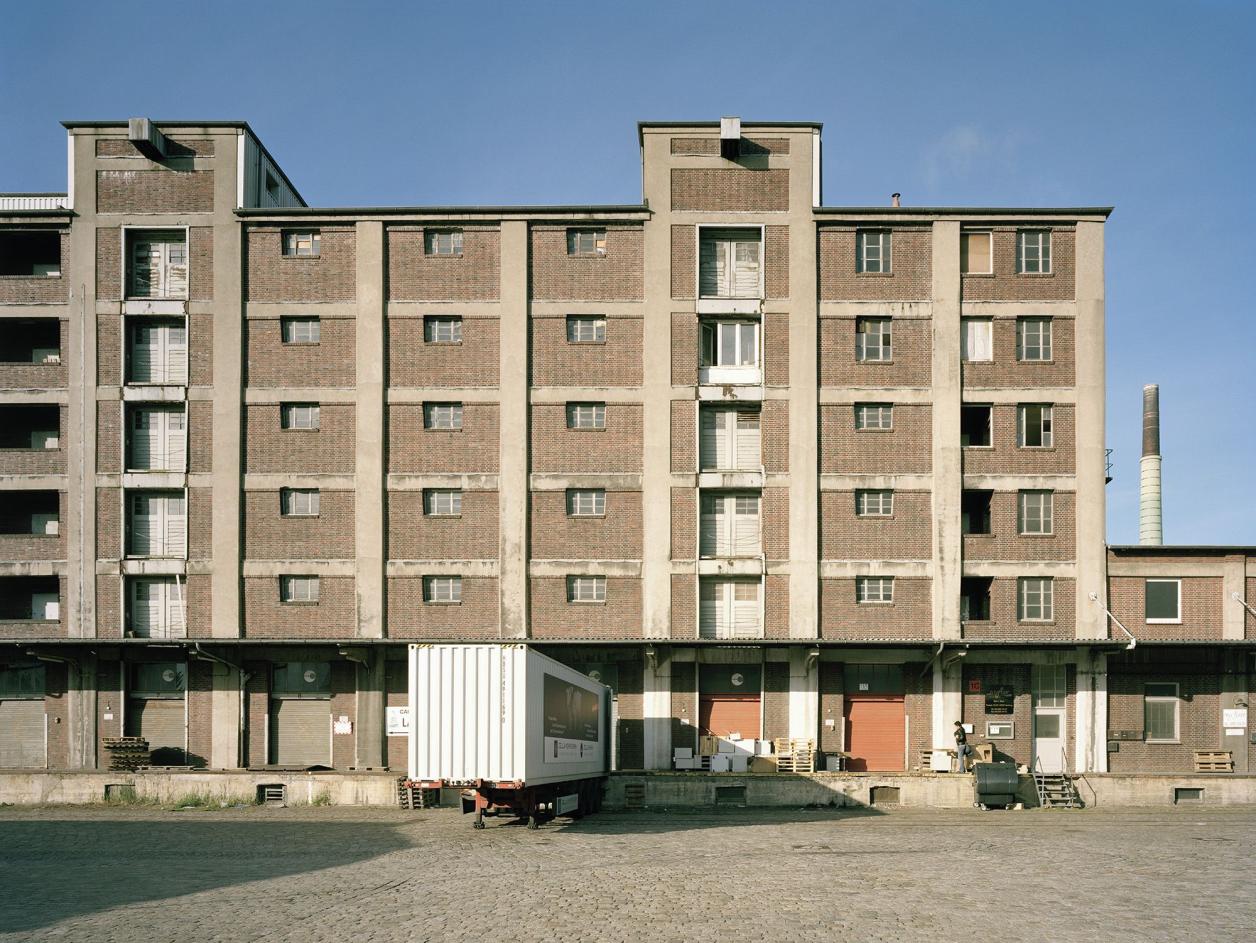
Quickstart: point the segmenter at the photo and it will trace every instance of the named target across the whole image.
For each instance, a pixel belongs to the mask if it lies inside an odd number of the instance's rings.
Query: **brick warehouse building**
[[[405,646],[416,641],[516,639],[597,674],[615,690],[617,768],[660,769],[701,730],[818,738],[820,750],[849,752],[854,770],[911,770],[925,748],[949,746],[956,718],[1018,762],[1101,772],[1190,770],[1194,750],[1231,750],[1236,770],[1248,770],[1256,627],[1256,553],[1250,548],[1104,546],[1104,208],[824,207],[818,123],[641,123],[644,201],[626,206],[309,208],[245,122],[68,122],[69,194],[0,196],[0,768],[92,769],[105,762],[102,737],[145,735],[158,763],[225,769],[279,765],[404,769],[404,738],[386,735],[386,708],[406,703]]]

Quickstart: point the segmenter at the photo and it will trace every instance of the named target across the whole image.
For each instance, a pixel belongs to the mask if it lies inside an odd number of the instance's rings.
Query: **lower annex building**
[[[93,768],[103,763],[102,737],[144,735],[158,764],[230,768],[276,764],[404,768],[404,738],[388,735],[388,709],[406,703],[405,646],[418,641],[520,641],[598,676],[614,689],[615,766],[662,769],[701,732],[816,738],[820,751],[849,753],[852,770],[909,770],[962,719],[1012,759],[1045,768],[1121,772],[1190,770],[1194,750],[1230,750],[1236,771],[1256,760],[1247,705],[1256,682],[1256,553],[1250,548],[1104,546],[1104,208],[841,207],[822,204],[818,123],[642,122],[643,202],[624,206],[310,208],[244,121],[68,121],[68,193],[0,195],[0,768]]]

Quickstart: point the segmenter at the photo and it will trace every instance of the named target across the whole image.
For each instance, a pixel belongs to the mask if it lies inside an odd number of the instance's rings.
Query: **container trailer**
[[[465,787],[460,797],[463,814],[474,813],[474,828],[484,828],[484,816],[509,815],[527,819],[530,829],[557,815],[578,816],[598,810],[609,763],[610,690],[605,685],[522,644],[418,644],[410,646],[409,689],[411,716],[408,769],[410,781],[422,788]]]

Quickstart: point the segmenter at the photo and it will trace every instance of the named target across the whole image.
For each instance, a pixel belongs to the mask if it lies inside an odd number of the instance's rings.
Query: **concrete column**
[[[212,479],[212,524],[211,634],[214,638],[233,638],[241,635],[241,484],[244,302],[242,272],[245,263],[242,249],[243,227],[234,214],[237,198],[237,155],[221,153],[215,161],[213,239],[214,276]],[[235,736],[233,730],[214,728],[213,740]],[[235,139],[237,147],[244,148],[246,139],[242,134]],[[189,425],[189,441],[199,433]]]
[[[385,440],[385,299],[384,295],[385,239],[383,224],[378,221],[359,221],[356,227],[356,349],[355,568],[355,587],[357,620],[356,635],[366,638],[383,638],[386,634],[386,592],[385,571],[386,549],[384,444]]]
[[[1082,221],[1076,227],[1076,320],[1075,324],[1076,392],[1076,632],[1078,638],[1107,638],[1108,628],[1104,608],[1107,604],[1105,525],[1105,332],[1104,223]],[[1098,595],[1098,602],[1089,598],[1091,593]]]
[[[1075,728],[1075,753],[1073,762],[1074,772],[1104,772],[1108,769],[1106,743],[1107,731],[1106,654],[1079,648],[1076,663]]]
[[[1223,651],[1224,667],[1221,678],[1221,690],[1220,709],[1250,709],[1248,702],[1248,669],[1250,658],[1246,650],[1239,648]],[[1234,763],[1234,771],[1244,773],[1249,772],[1248,743],[1248,730],[1250,725],[1245,724],[1240,727],[1227,728],[1221,716],[1215,719],[1220,728],[1220,749],[1231,751]],[[1227,596],[1227,602],[1239,608],[1235,602]],[[1239,730],[1234,734],[1227,734],[1228,729]]]
[[[962,659],[957,658],[945,665],[946,652],[934,662],[933,671],[932,718],[932,737],[931,744],[933,749],[949,749],[954,747],[953,725],[956,720],[962,720]]]
[[[243,707],[240,686],[240,670],[215,662],[212,667],[211,684],[211,753],[209,759],[210,767],[216,769],[232,769],[241,767],[240,744],[240,720]]]
[[[960,224],[956,221],[941,220],[932,224],[932,315],[933,337],[932,372],[933,399],[932,406],[932,620],[934,637],[938,639],[961,639],[962,631],[959,615],[959,599],[962,568],[961,501],[963,465],[960,440],[961,394],[960,338],[961,286],[959,251]],[[935,714],[935,748],[938,736],[937,719]]]
[[[528,380],[529,322],[528,272],[529,262],[529,232],[526,220],[508,220],[501,223],[499,398],[499,596],[500,602],[499,631],[502,638],[526,638],[529,633],[528,589],[529,433],[530,424]]]
[[[1246,601],[1246,555],[1229,555],[1225,558],[1223,576],[1223,607],[1222,638],[1226,640],[1244,640],[1247,612],[1239,600]]]
[[[356,710],[355,765],[360,768],[370,767],[377,768],[385,766],[385,680],[386,658],[382,648],[377,647],[366,654],[366,664],[356,663]]]
[[[671,666],[667,653],[656,648],[654,658],[645,655],[643,674],[643,765],[645,769],[669,769],[671,765]]]
[[[791,739],[814,739],[819,742],[819,672],[818,653],[814,659],[808,656],[813,650],[806,646],[797,646],[789,649],[790,665],[789,696],[789,735]]]
[[[65,524],[68,566],[62,616],[69,637],[90,638],[96,636],[95,613],[96,591],[96,458],[97,388],[96,235],[96,204],[95,137],[70,134],[75,218],[70,231],[69,286],[70,290],[68,351],[63,354],[68,365],[69,395],[65,443],[67,494],[67,520]],[[90,724],[90,742],[95,742],[95,711],[81,716],[84,724]],[[80,739],[88,738],[84,729]]]
[[[93,653],[85,651],[75,656],[75,661],[68,665],[67,680],[68,766],[73,769],[92,769],[98,765],[96,728],[97,706],[97,656]]]
[[[671,634],[671,395],[671,248],[670,155],[661,152],[661,137],[645,135],[643,162],[643,188],[654,214],[644,225],[644,290],[643,353],[642,596],[643,635],[647,638],[668,638]]]
[[[819,547],[818,373],[817,364],[818,342],[817,233],[812,209],[814,189],[811,148],[818,145],[818,135],[793,138],[790,179],[789,246],[789,473],[790,638],[813,639],[819,635]],[[811,735],[815,737],[815,699],[808,713]],[[805,139],[811,147],[802,146]]]

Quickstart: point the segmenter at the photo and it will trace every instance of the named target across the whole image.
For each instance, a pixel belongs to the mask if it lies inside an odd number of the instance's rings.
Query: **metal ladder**
[[[1066,751],[1062,750],[1061,773],[1047,773],[1043,770],[1040,757],[1035,757],[1033,776],[1040,808],[1081,808],[1081,803],[1074,779],[1069,770]]]

